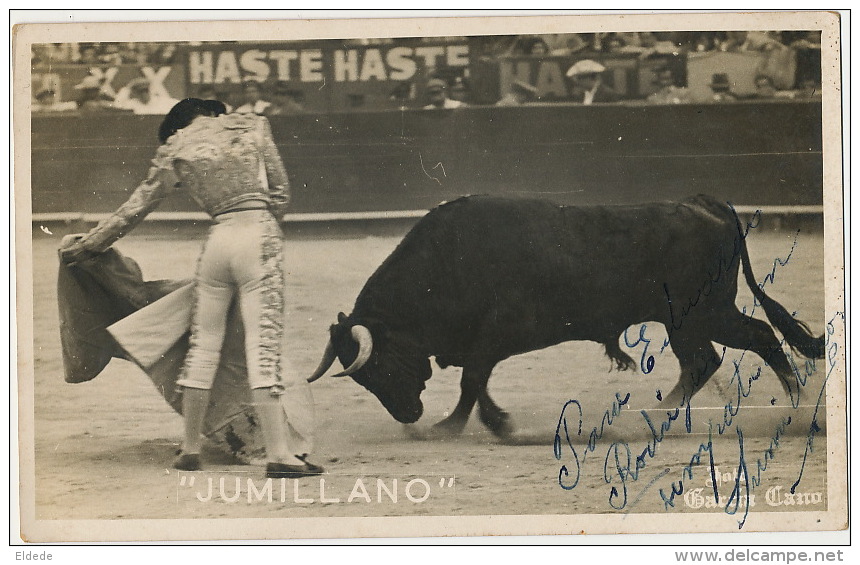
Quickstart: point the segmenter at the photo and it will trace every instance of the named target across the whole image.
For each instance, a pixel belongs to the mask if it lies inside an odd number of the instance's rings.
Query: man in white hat
[[[142,76],[131,81],[118,92],[113,106],[121,109],[130,110],[136,114],[145,115],[166,115],[175,104],[180,101],[162,93],[154,93],[150,81]]]
[[[586,59],[579,61],[569,68],[566,75],[571,81],[571,93],[574,101],[587,105],[598,103],[610,103],[617,102],[622,98],[616,92],[602,83],[602,74],[607,68],[595,61]]]
[[[94,75],[86,75],[79,84],[73,86],[78,93],[76,102],[78,110],[84,113],[121,110],[113,105],[113,97],[106,93],[103,81]]]
[[[447,94],[448,86],[444,80],[437,78],[432,78],[427,83],[426,90],[428,103],[423,109],[451,109],[463,107],[465,105],[463,102],[449,98]]]

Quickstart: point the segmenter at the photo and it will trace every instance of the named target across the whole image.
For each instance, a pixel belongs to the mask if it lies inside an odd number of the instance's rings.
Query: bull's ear
[[[347,317],[343,312],[339,312],[337,317],[339,325],[340,324],[345,324],[347,320]]]

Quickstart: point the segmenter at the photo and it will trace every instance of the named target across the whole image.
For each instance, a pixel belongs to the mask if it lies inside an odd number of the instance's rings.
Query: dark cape
[[[112,248],[94,258],[72,265],[60,263],[57,285],[61,342],[65,382],[82,383],[94,379],[114,357],[134,362],[147,374],[160,394],[177,413],[182,413],[181,387],[176,387],[189,346],[190,322],[193,299],[193,283],[189,281],[157,280],[145,282],[141,269],[135,261]],[[204,433],[215,447],[245,461],[262,457],[264,453],[262,435],[251,400],[245,360],[243,327],[235,301],[229,312],[228,327],[204,425]],[[294,374],[285,384],[286,392],[281,398],[293,444],[303,452],[309,452],[313,425],[312,402],[309,387]]]

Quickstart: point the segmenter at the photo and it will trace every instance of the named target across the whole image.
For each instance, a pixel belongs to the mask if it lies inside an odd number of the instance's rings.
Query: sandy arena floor
[[[318,445],[312,459],[327,467],[324,497],[316,477],[287,482],[285,494],[278,483],[273,485],[273,502],[257,500],[252,488],[264,488],[263,467],[234,465],[231,461],[210,457],[203,473],[179,473],[170,466],[181,437],[182,422],[136,366],[116,359],[95,381],[76,385],[63,383],[56,298],[56,239],[40,235],[34,238],[36,517],[42,519],[213,518],[227,517],[485,515],[723,512],[740,459],[738,427],[744,432],[744,456],[751,475],[778,433],[778,445],[753,489],[754,503],[746,528],[765,528],[768,511],[825,510],[826,430],[817,434],[797,488],[800,505],[783,505],[789,488],[801,474],[812,409],[818,398],[826,362],[819,360],[803,391],[800,410],[787,407],[775,374],[765,366],[733,425],[712,439],[722,505],[700,505],[711,494],[707,452],[688,478],[683,471],[706,438],[706,419],[722,422],[724,405],[737,393],[731,381],[733,361],[741,361],[741,374],[752,374],[763,362],[756,356],[729,349],[723,366],[696,400],[692,433],[686,433],[681,420],[673,422],[663,442],[654,443],[639,409],[655,406],[657,389],[667,391],[676,383],[678,364],[669,351],[657,355],[653,373],[613,372],[600,346],[588,342],[570,343],[510,359],[497,366],[489,387],[498,404],[511,413],[525,445],[503,445],[473,417],[461,439],[414,442],[373,396],[348,378],[320,380],[314,386],[318,423]],[[363,283],[400,240],[397,236],[327,240],[293,239],[287,246],[290,355],[295,366],[309,375],[318,362],[331,324],[339,311],[348,312]],[[766,291],[820,333],[824,326],[822,234],[802,234],[788,264],[777,269],[775,281]],[[190,277],[201,241],[165,236],[132,235],[117,246],[140,263],[148,279]],[[554,455],[553,440],[565,401],[577,399],[583,408],[582,435],[572,439],[580,459],[580,482],[570,491],[559,487],[560,465],[569,467],[568,485],[574,478],[574,457],[562,436],[560,462]],[[459,394],[459,369],[435,367],[424,396],[425,414],[418,426],[428,427],[452,409]],[[791,249],[794,233],[762,231],[750,237],[749,247],[757,280],[762,281],[777,257],[784,258]],[[588,436],[612,406],[617,394],[631,398],[589,451]],[[665,508],[663,497],[682,479],[688,496],[677,495],[674,508]],[[627,447],[632,455],[630,471],[619,473],[615,455],[626,465]],[[570,408],[566,413],[570,433],[575,435],[577,418]],[[737,303],[750,305],[753,297],[743,286]],[[200,502],[210,478],[214,487],[212,500]],[[666,333],[649,326],[649,337],[661,343]],[[399,497],[396,503],[377,485],[378,480]],[[645,450],[644,467],[636,474],[635,459]],[[626,505],[624,501],[620,474],[626,474]],[[657,427],[666,415],[652,412]],[[744,513],[722,517],[730,524]],[[355,486],[358,481],[366,487],[367,497]],[[628,352],[638,361],[642,348]],[[239,500],[231,502],[238,480]],[[777,430],[788,415],[792,424]],[[656,444],[653,458],[646,450]]]

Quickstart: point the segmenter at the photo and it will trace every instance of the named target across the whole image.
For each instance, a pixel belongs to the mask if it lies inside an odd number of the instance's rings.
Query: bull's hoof
[[[491,414],[481,414],[481,420],[494,435],[503,439],[511,437],[516,432],[510,415],[506,412],[500,410]]]
[[[611,341],[604,344],[606,354],[610,359],[612,363],[610,370],[614,367],[618,371],[635,370],[637,365],[633,359],[619,348],[617,341]]]
[[[684,391],[684,389],[676,386],[669,394],[664,396],[658,400],[660,408],[676,408],[674,407],[683,408],[689,403],[690,395]]]
[[[432,426],[430,432],[429,437],[434,438],[442,438],[455,437],[461,435],[466,423],[466,421],[458,419],[453,419],[450,416],[437,423]]]
[[[173,463],[173,467],[180,470],[189,471],[197,471],[201,469],[200,455],[196,453],[180,453]]]
[[[635,371],[637,365],[628,355],[626,359],[615,359],[615,367],[617,371]]]
[[[799,405],[799,401],[801,393],[801,387],[797,379],[793,374],[786,377],[780,376],[780,380],[785,393],[787,402],[796,406]]]

